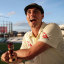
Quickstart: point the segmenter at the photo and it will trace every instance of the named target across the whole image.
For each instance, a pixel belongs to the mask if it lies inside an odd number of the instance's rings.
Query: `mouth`
[[[31,19],[30,22],[36,21],[36,19]]]

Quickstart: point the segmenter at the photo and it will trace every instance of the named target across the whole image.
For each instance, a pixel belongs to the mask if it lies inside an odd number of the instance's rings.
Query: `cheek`
[[[29,15],[27,15],[26,18],[28,21],[30,19]]]
[[[42,20],[44,18],[41,16],[39,16],[39,19]]]
[[[29,24],[30,20],[29,16],[26,16],[27,21]]]
[[[29,18],[29,15],[25,16],[28,18]]]
[[[28,22],[29,17],[27,15],[26,18]]]
[[[39,16],[37,18],[39,22],[42,18],[40,17],[42,16]]]

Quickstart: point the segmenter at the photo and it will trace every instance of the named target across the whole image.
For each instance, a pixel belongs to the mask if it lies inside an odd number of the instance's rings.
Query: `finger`
[[[17,56],[17,53],[15,52],[13,52],[13,55]]]
[[[1,57],[1,61],[3,61],[7,63],[9,63],[8,60],[7,61],[4,57],[3,60]]]
[[[8,63],[9,63],[9,53],[7,52],[5,56],[5,62]]]
[[[1,60],[4,61],[5,61],[5,58],[6,52],[1,55]]]
[[[21,59],[16,60],[20,63],[21,61],[22,63],[22,59]]]
[[[7,62],[8,62],[8,58],[9,58],[8,56],[8,52],[6,52],[2,54],[1,59],[2,61]]]

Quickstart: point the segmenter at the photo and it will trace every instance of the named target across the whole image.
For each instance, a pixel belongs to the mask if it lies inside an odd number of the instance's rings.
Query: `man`
[[[27,64],[64,64],[64,53],[62,48],[63,48],[62,44],[63,46],[63,39],[61,31],[58,25],[54,23],[47,24],[43,22],[42,21],[43,17],[44,19],[44,12],[43,8],[39,5],[35,3],[33,3],[25,7],[25,9],[24,9],[28,23],[31,28],[32,31],[27,32],[24,36],[23,38],[22,45],[20,49],[20,50],[15,51],[16,55],[17,53],[18,62],[23,60],[28,60],[24,63]],[[8,62],[7,58],[6,60],[7,54],[7,52],[6,52],[2,55],[1,59],[6,62]]]

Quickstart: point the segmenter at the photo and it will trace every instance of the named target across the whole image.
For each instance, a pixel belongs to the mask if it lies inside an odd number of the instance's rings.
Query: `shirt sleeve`
[[[51,23],[47,25],[43,30],[40,35],[40,39],[39,37],[38,41],[41,41],[48,44],[49,45],[55,48],[57,48],[58,44],[63,40],[62,34],[60,28],[57,24],[53,23]]]

